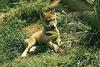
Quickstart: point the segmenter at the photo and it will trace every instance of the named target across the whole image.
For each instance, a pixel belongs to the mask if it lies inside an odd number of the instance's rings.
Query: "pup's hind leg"
[[[32,46],[34,47],[30,48],[29,52],[34,52],[36,50],[37,46]]]
[[[35,39],[31,41],[29,39],[28,44],[28,45],[26,49],[24,51],[21,56],[24,57],[26,57],[28,52],[29,52],[30,48],[32,50],[31,48],[36,44],[36,40]]]

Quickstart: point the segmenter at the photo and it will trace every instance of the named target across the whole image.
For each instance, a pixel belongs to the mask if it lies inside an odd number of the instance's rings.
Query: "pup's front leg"
[[[61,44],[61,39],[59,35],[58,38],[56,40],[58,46],[62,45]]]
[[[62,52],[62,49],[59,47],[57,47],[59,46],[55,44],[50,41],[49,40],[48,46],[53,49],[56,53],[58,52]]]
[[[56,31],[58,35],[56,36],[58,36],[56,40],[56,42],[58,46],[61,45],[61,39],[59,31],[57,27],[56,26],[56,30],[54,31]]]

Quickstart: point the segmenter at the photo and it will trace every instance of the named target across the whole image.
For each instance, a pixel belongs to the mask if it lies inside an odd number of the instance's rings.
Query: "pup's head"
[[[57,27],[57,21],[56,16],[57,18],[56,14],[49,12],[45,12],[44,14],[43,12],[44,20],[44,26],[46,26],[48,28],[53,30],[54,29]]]

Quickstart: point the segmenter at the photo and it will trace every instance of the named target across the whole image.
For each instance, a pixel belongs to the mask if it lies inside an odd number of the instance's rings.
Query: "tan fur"
[[[43,21],[44,29],[36,32],[30,37],[27,39],[26,38],[24,42],[28,45],[27,46],[23,53],[22,52],[22,57],[28,56],[27,55],[27,53],[33,51],[34,52],[38,45],[37,46],[37,42],[42,45],[41,42],[44,42],[45,43],[56,52],[59,52],[61,50],[58,46],[60,43],[60,36],[54,37],[54,40],[52,37],[50,40],[50,36],[54,35],[51,33],[54,32],[55,32],[59,34],[59,30],[57,28],[57,22],[56,15],[51,13],[44,13]],[[56,41],[56,43],[53,42]]]
[[[33,24],[26,26],[28,27],[23,28],[23,31],[25,31],[27,35],[27,37],[29,37],[33,35],[34,33],[39,31],[43,29],[43,25],[41,24],[39,23],[41,22],[36,22],[38,23],[33,23]]]
[[[50,8],[54,8],[54,7],[58,6],[61,1],[62,0],[52,0],[48,7]]]

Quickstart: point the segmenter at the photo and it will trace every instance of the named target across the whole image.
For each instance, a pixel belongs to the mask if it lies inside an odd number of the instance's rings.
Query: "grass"
[[[0,66],[3,67],[99,67],[100,65],[100,57],[99,59],[100,54],[100,50],[96,47],[97,50],[94,49],[92,45],[88,45],[89,39],[91,39],[90,37],[87,41],[84,41],[84,39],[86,40],[86,38],[88,34],[92,34],[94,32],[88,32],[93,28],[87,24],[86,23],[88,22],[80,20],[78,17],[80,13],[79,14],[72,12],[73,13],[68,13],[64,14],[59,12],[56,12],[58,16],[57,18],[58,20],[58,27],[60,31],[61,34],[62,44],[60,47],[64,50],[62,53],[56,53],[50,49],[49,48],[45,51],[39,52],[35,54],[29,56],[25,58],[22,58],[20,57],[22,52],[23,52],[23,47],[21,43],[24,39],[28,37],[36,31],[42,29],[43,27],[40,20],[41,18],[41,14],[44,10],[45,12],[45,4],[46,2],[42,0],[36,0],[33,4],[33,0],[31,3],[26,2],[26,3],[21,2],[21,3],[16,5],[13,7],[9,7],[9,9],[6,9],[6,12],[3,12],[6,16],[0,25],[0,62]],[[89,46],[91,47],[86,47]],[[84,23],[86,24],[83,24]]]
[[[33,3],[27,4],[23,4],[15,6],[17,7],[11,8],[5,13],[3,14],[5,14],[4,21],[3,20],[1,25],[0,23],[0,47],[2,50],[0,52],[1,53],[0,56],[1,59],[0,60],[1,63],[7,63],[11,60],[20,55],[20,44],[18,43],[23,42],[24,38],[27,37],[25,31],[23,30],[24,28],[32,23],[31,20],[32,18],[36,20],[36,18],[39,18],[41,11],[40,11],[42,6],[40,5],[43,3],[39,4],[39,5],[37,4],[41,2],[40,1],[38,2],[37,0],[37,2],[32,4]],[[28,17],[30,16],[30,19]],[[37,17],[32,17],[35,16]],[[31,16],[29,15],[33,15]]]

